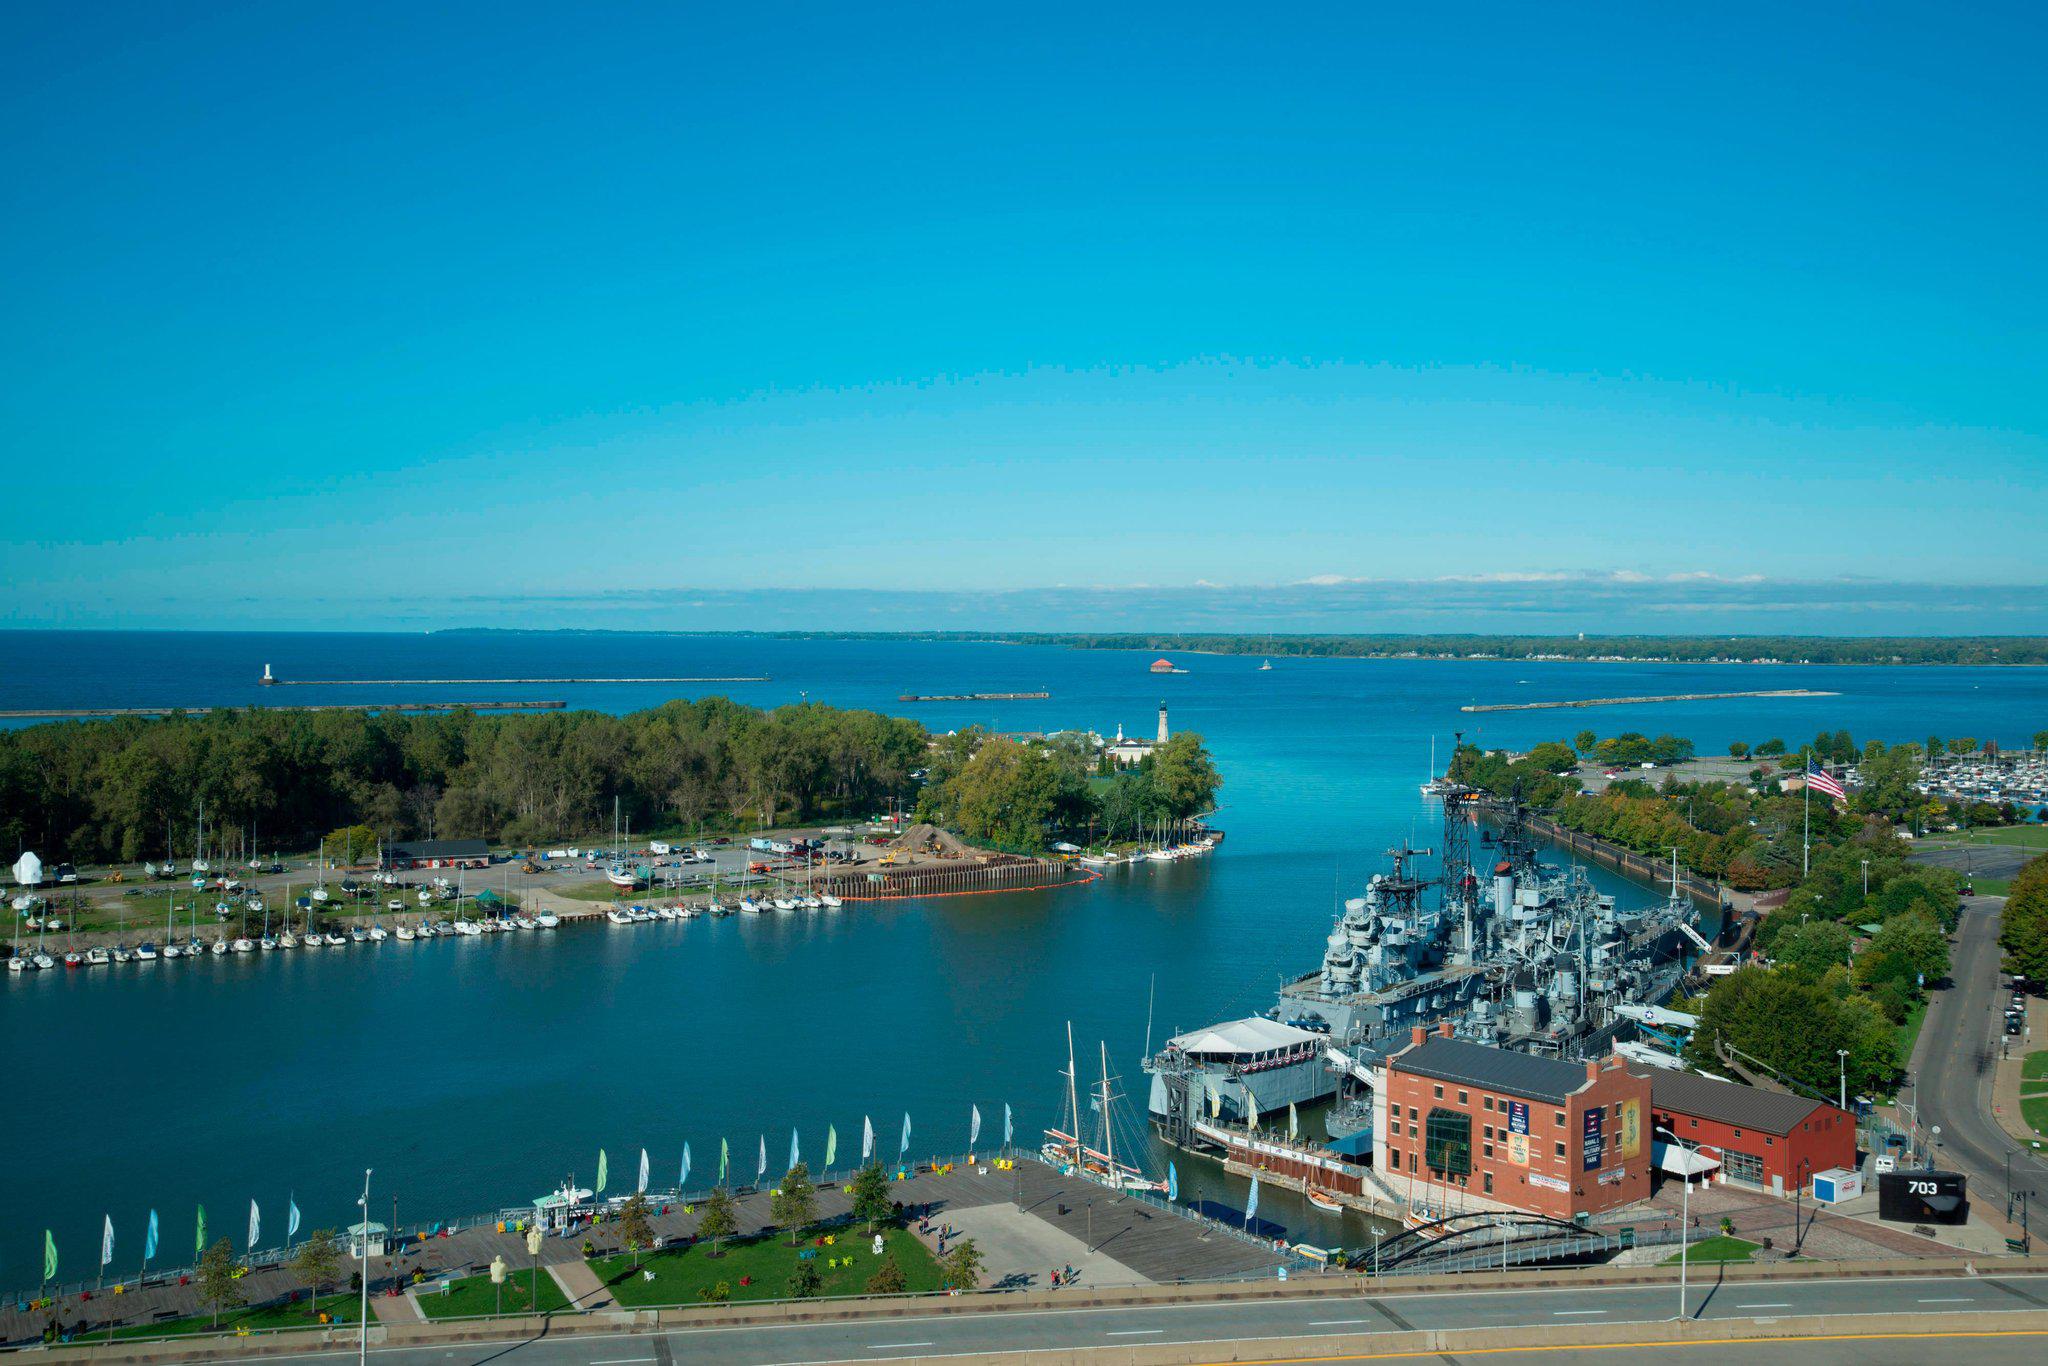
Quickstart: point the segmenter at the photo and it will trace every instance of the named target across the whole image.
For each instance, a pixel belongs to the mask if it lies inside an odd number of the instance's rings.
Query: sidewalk
[[[2001,1128],[2015,1143],[2048,1145],[2048,1138],[2029,1130],[2024,1120],[2021,1102],[2025,1096],[2048,1096],[2048,1076],[2023,1085],[2022,1074],[2025,1059],[2030,1051],[2048,1048],[2048,1000],[2036,998],[2027,1002],[2027,1029],[2021,1036],[2009,1036],[2008,1056],[1997,1062],[1993,1085],[1993,1114]]]

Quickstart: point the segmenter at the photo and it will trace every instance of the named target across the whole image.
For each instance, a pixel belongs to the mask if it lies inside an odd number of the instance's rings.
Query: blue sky
[[[1414,629],[1476,629],[1547,583],[1591,629],[2048,630],[2048,611],[2008,589],[2042,582],[2048,433],[2048,97],[2033,68],[2045,21],[2029,7],[1657,6],[1245,7],[564,7],[10,5],[0,17],[0,125],[8,130],[0,431],[11,479],[0,619],[13,625],[572,624],[826,625],[823,590],[871,590],[901,624],[957,624],[981,594],[1086,585],[1119,625],[1172,627],[1199,585],[1225,585],[1208,612],[1275,629],[1316,586],[1327,629],[1388,629],[1386,583]]]

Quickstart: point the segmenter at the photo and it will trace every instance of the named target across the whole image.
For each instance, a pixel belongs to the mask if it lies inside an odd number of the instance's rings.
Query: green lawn
[[[821,1247],[807,1238],[799,1249],[790,1247],[786,1235],[727,1243],[723,1255],[712,1257],[708,1245],[698,1244],[647,1255],[637,1271],[630,1256],[593,1259],[589,1264],[622,1305],[632,1307],[699,1303],[701,1289],[723,1281],[730,1286],[733,1301],[789,1298],[789,1280],[797,1265],[799,1251],[814,1251],[823,1296],[864,1294],[867,1282],[884,1261],[872,1253],[872,1239],[856,1228],[843,1232],[834,1245]],[[904,1275],[906,1292],[927,1292],[939,1289],[939,1271],[929,1251],[903,1228],[884,1228],[886,1255],[893,1255]],[[827,1260],[849,1257],[852,1265],[828,1268]]]
[[[1908,1015],[1898,1027],[1898,1065],[1903,1070],[1909,1068],[1912,1054],[1919,1034],[1924,1024],[1929,1005],[1929,999],[1923,995],[1910,1007]]]
[[[2017,826],[1976,829],[1965,834],[1957,832],[1929,836],[1919,843],[1941,847],[1959,847],[1965,844],[1996,844],[2048,850],[2048,826],[2034,824]]]
[[[2048,1096],[2039,1096],[2031,1098],[2023,1099],[2021,1103],[2023,1121],[2030,1130],[2038,1134],[2048,1135]]]
[[[446,1295],[439,1291],[437,1282],[431,1280],[415,1288],[415,1298],[423,1313],[430,1319],[487,1316],[500,1312],[497,1288],[491,1284],[487,1273],[454,1280]],[[531,1267],[511,1271],[503,1288],[502,1313],[523,1314],[534,1310],[533,1289],[537,1287],[539,1312],[553,1312],[568,1309],[569,1302],[554,1279],[542,1268],[536,1280]]]
[[[2048,1080],[2048,1048],[2030,1052],[2023,1060],[2022,1073],[2023,1080]]]
[[[326,1327],[313,1315],[309,1298],[303,1294],[297,1303],[280,1303],[221,1312],[217,1327],[211,1315],[206,1314],[154,1324],[137,1325],[116,1329],[115,1338],[144,1338],[164,1336],[234,1332],[241,1328],[257,1331]],[[319,1310],[335,1324],[352,1324],[358,1321],[359,1299],[344,1288],[321,1296]]]
[[[1690,1245],[1685,1258],[1690,1263],[1740,1262],[1750,1260],[1752,1254],[1759,1250],[1760,1245],[1740,1238],[1716,1235]],[[1667,1266],[1678,1265],[1681,1257],[1674,1253],[1662,1263]]]

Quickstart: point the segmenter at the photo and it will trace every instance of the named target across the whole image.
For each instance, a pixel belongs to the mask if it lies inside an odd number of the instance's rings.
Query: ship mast
[[[1069,1065],[1065,1074],[1068,1081],[1069,1099],[1069,1109],[1072,1123],[1073,1163],[1078,1170],[1082,1165],[1082,1131],[1079,1113],[1072,1025],[1070,1020],[1067,1025],[1069,1047]]]
[[[1107,1174],[1113,1184],[1116,1179],[1116,1170],[1113,1147],[1114,1139],[1112,1118],[1110,1082],[1107,1064],[1106,1041],[1101,1043],[1102,1078],[1101,1099],[1102,1127]]]

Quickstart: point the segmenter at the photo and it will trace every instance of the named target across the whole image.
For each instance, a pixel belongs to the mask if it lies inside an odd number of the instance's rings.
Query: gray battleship
[[[1488,868],[1484,880],[1473,866],[1472,832],[1478,827],[1478,794],[1447,786],[1441,875],[1428,880],[1413,875],[1413,861],[1431,850],[1390,849],[1390,867],[1344,904],[1327,937],[1319,969],[1287,982],[1266,1014],[1176,1036],[1148,1061],[1150,1114],[1168,1141],[1199,1147],[1193,1125],[1207,1118],[1254,1125],[1271,1110],[1341,1096],[1325,1125],[1340,1152],[1363,1147],[1370,1099],[1359,1091],[1388,1052],[1409,1040],[1412,1027],[1450,1022],[1457,1038],[1563,1059],[1599,1054],[1633,1023],[1625,1010],[1665,1002],[1681,980],[1687,943],[1705,945],[1689,923],[1694,909],[1678,890],[1661,906],[1626,910],[1594,887],[1581,868],[1561,869],[1540,861],[1517,802],[1508,804],[1498,831],[1481,830],[1478,849]]]

